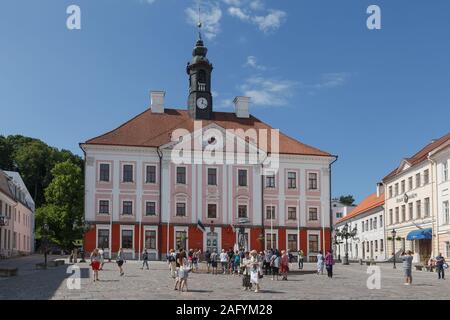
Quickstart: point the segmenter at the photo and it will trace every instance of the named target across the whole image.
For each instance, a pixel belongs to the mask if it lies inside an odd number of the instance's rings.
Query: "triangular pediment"
[[[404,171],[410,168],[411,167],[411,163],[406,159],[402,159],[402,160],[399,166],[398,167],[397,172],[395,173],[399,173]]]

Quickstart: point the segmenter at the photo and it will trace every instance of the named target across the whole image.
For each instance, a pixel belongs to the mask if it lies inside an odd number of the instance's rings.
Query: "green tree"
[[[354,204],[355,200],[352,195],[348,195],[344,196],[340,196],[339,201],[341,203],[345,205],[346,205],[350,206]]]
[[[83,174],[80,167],[69,160],[55,165],[51,172],[53,179],[45,190],[45,195],[46,205],[37,209],[36,216],[36,229],[40,238],[43,223],[47,223],[51,232],[50,239],[62,247],[68,249],[72,248],[74,241],[82,238],[83,228],[83,209],[84,187]]]

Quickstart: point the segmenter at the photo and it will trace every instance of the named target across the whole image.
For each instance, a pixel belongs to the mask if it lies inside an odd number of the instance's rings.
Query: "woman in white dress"
[[[318,275],[323,274],[324,264],[324,257],[321,250],[318,254],[317,257],[317,273]]]
[[[258,258],[258,254],[256,250],[252,250],[250,253],[251,258],[250,259],[250,277],[251,283],[255,285],[255,293],[259,292],[260,288],[260,279],[261,269],[260,262]]]

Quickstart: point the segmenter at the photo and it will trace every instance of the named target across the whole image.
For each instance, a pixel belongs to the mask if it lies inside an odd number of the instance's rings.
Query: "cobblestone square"
[[[34,270],[34,262],[42,261],[42,257],[33,256],[0,263],[0,266],[17,265],[19,269],[19,275],[11,278],[0,278],[0,299],[53,299],[62,300],[66,299],[135,300],[175,299],[254,300],[271,300],[345,299],[450,299],[450,283],[446,280],[438,280],[436,273],[413,271],[413,283],[410,287],[403,285],[403,271],[401,265],[394,270],[391,264],[378,264],[381,275],[381,289],[367,289],[368,267],[364,265],[354,264],[347,266],[336,264],[334,278],[330,279],[325,275],[292,273],[287,281],[273,281],[266,275],[262,280],[261,291],[257,293],[241,290],[241,277],[234,275],[215,275],[203,273],[190,273],[188,281],[189,292],[173,291],[174,281],[169,275],[167,264],[163,262],[150,262],[150,270],[141,270],[138,261],[128,261],[125,265],[125,276],[119,276],[115,263],[106,263],[104,269],[99,275],[101,281],[94,283],[90,277],[89,263],[77,263],[81,271],[81,289],[68,290],[66,280],[71,274],[67,273],[68,264],[44,270]],[[313,271],[316,264],[305,264],[305,269]]]

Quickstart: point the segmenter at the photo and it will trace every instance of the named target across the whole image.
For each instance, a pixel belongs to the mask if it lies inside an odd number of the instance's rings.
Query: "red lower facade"
[[[138,259],[145,247],[148,251],[152,260],[164,259],[168,250],[182,247],[186,249],[201,249],[203,253],[207,250],[217,250],[235,248],[242,245],[248,250],[262,251],[267,248],[275,247],[280,250],[290,249],[293,253],[301,249],[304,253],[307,261],[314,261],[318,251],[331,250],[331,236],[329,228],[293,228],[279,227],[271,229],[256,226],[235,229],[230,225],[225,225],[212,227],[206,226],[205,232],[194,225],[169,225],[165,224],[155,225],[124,224],[114,223],[112,224],[91,224],[91,228],[84,234],[84,248],[88,253],[97,248],[103,248],[108,258],[111,246],[111,255],[113,259],[121,246],[129,259]]]

